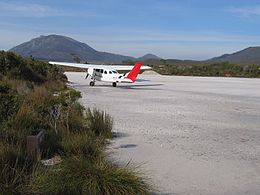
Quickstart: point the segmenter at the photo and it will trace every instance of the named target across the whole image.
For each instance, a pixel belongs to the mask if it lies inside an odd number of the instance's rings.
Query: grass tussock
[[[132,168],[128,167],[118,167],[105,160],[104,158],[97,159],[94,161],[87,158],[83,156],[75,156],[75,157],[67,159],[59,168],[58,170],[53,170],[51,169],[47,171],[42,169],[35,172],[35,178],[30,185],[31,189],[33,189],[34,193],[55,194],[105,194],[109,195],[118,194],[148,194],[152,189],[147,185],[147,181],[141,177],[141,174],[137,172]]]
[[[13,194],[22,193],[24,189],[26,182],[28,182],[28,176],[30,173],[31,168],[32,164],[26,157],[25,151],[20,147],[17,147],[17,145],[11,145],[6,142],[1,142],[0,145],[0,194]]]
[[[100,155],[101,157],[103,146],[103,140],[101,139],[95,139],[95,137],[93,137],[93,135],[86,133],[67,133],[69,134],[63,136],[63,138],[61,142],[62,149],[65,155],[69,157],[70,156],[78,156],[78,155],[87,157],[90,159],[94,159],[99,157]]]
[[[112,131],[113,121],[111,117],[109,115],[102,111],[96,110],[98,109],[90,110],[92,109],[87,109],[86,114],[87,125],[89,126],[89,130],[90,129],[98,136],[104,136],[110,138],[112,137]]]

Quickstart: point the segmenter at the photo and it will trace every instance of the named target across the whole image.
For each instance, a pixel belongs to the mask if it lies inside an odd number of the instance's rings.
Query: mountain
[[[59,35],[50,35],[46,36],[41,36],[30,41],[21,44],[11,49],[10,50],[24,57],[29,57],[31,56],[35,58],[48,61],[52,60],[53,61],[80,62],[108,63],[122,63],[122,61],[134,61],[138,60],[142,61],[147,64],[171,64],[188,66],[193,65],[208,64],[218,62],[222,62],[226,61],[231,63],[244,65],[253,64],[260,64],[260,47],[250,47],[232,54],[227,54],[207,60],[203,61],[184,60],[172,59],[164,60],[155,55],[151,54],[147,54],[139,58],[133,58],[135,57],[121,55],[105,52],[101,52],[94,49],[88,45],[84,43],[80,42],[68,37]]]
[[[105,52],[101,52],[94,49],[88,45],[84,43],[80,42],[68,37],[59,35],[50,35],[46,36],[41,36],[30,41],[21,44],[11,49],[10,50],[24,57],[29,57],[31,56],[37,59],[46,60],[73,62],[99,62],[116,63],[120,63],[124,60],[135,60],[135,58],[128,56],[119,55]]]
[[[228,62],[233,64],[246,65],[250,65],[254,64],[256,65],[260,65],[260,47],[250,47],[237,52],[236,52],[232,54],[225,54],[218,57],[213,58],[206,60],[199,61],[193,60],[189,60],[169,59],[165,59],[167,60],[161,59],[147,59],[143,60],[144,63],[152,65],[165,64],[183,66],[202,65],[208,65],[214,63],[224,62]]]
[[[138,58],[138,60],[142,61],[147,60],[160,60],[161,58],[153,54],[147,54],[143,56]]]
[[[221,62],[226,61],[231,63],[244,65],[255,64],[260,64],[260,47],[250,47],[243,50],[236,52],[232,54],[225,54],[221,56],[213,58],[207,61],[212,62]]]

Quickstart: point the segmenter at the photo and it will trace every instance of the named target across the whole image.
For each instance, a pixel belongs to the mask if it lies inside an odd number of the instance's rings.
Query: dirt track
[[[162,194],[248,194],[260,194],[260,79],[220,78],[180,77],[173,77],[149,75],[142,75],[140,82],[130,85],[120,85],[115,88],[105,83],[99,83],[94,87],[89,86],[84,73],[67,73],[69,80],[73,82],[72,86],[81,91],[83,97],[81,101],[85,106],[96,107],[107,111],[114,118],[115,124],[114,130],[122,136],[113,141],[114,158],[124,162],[131,161],[138,164],[143,163],[143,169],[148,171],[154,183]]]

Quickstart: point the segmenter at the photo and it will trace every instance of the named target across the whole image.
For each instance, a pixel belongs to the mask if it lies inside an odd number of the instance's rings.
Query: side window
[[[103,73],[103,69],[101,69],[100,72]]]
[[[100,69],[95,69],[96,72],[100,72]]]
[[[107,74],[107,71],[104,71],[104,74]]]
[[[112,74],[112,71],[109,71],[109,74]]]

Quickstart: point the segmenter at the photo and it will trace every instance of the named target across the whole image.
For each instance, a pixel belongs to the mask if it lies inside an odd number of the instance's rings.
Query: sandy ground
[[[142,169],[146,171],[151,178],[154,185],[159,190],[159,194],[205,194],[212,195],[223,194],[234,195],[245,194],[260,195],[260,79],[222,78],[159,76],[151,75],[140,75],[140,83],[120,85],[115,88],[106,83],[99,83],[94,87],[89,86],[89,80],[84,79],[85,73],[67,73],[69,80],[73,82],[71,85],[82,92],[81,102],[86,106],[99,108],[108,112],[114,119],[114,131],[121,135],[113,141],[111,147],[113,151],[113,158],[118,159],[121,163],[130,161],[137,164],[142,164]]]

